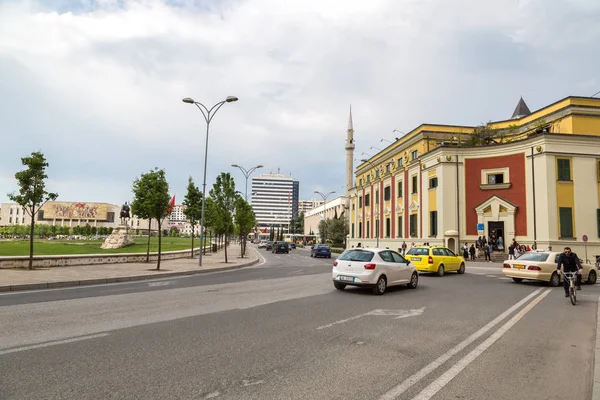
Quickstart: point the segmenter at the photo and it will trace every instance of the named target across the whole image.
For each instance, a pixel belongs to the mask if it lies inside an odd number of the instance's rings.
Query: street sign
[[[484,224],[482,223],[478,223],[477,226],[477,230],[480,231],[484,231]]]
[[[587,242],[588,240],[588,236],[584,234],[582,237],[583,241],[583,242]]]

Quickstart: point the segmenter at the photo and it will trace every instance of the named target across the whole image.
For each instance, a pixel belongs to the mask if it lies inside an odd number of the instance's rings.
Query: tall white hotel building
[[[270,173],[252,177],[252,207],[256,217],[258,227],[283,226],[288,227],[292,217],[297,217],[298,210],[299,183],[291,178],[281,174],[274,174]]]

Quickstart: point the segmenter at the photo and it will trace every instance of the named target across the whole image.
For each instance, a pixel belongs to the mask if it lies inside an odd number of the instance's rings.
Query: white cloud
[[[353,103],[358,157],[371,146],[381,147],[380,138],[394,138],[393,129],[408,131],[423,122],[470,124],[508,117],[521,94],[533,110],[568,95],[589,95],[600,90],[596,69],[600,57],[593,50],[599,31],[600,4],[596,1],[507,0],[502,2],[422,0],[322,1],[231,0],[227,1],[159,0],[130,1],[96,0],[40,2],[5,2],[0,4],[0,113],[3,144],[0,150],[0,201],[5,200],[21,156],[41,148],[50,162],[49,174],[60,187],[62,198],[117,202],[129,199],[132,178],[156,166],[166,168],[173,189],[182,197],[190,173],[199,184],[202,176],[205,124],[198,110],[180,101],[188,95],[210,106],[228,95],[238,95],[240,102],[225,105],[212,122],[209,149],[209,184],[220,171],[230,171],[243,187],[242,177],[229,164],[265,165],[265,171],[280,169],[300,180],[302,198],[310,197],[313,189],[339,190],[344,183],[344,137],[349,103]]]

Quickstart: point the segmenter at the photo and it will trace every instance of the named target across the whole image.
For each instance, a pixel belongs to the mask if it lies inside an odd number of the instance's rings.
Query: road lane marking
[[[395,399],[401,395],[416,383],[438,368],[455,355],[486,333],[532,298],[539,294],[544,289],[538,289],[530,294],[508,309],[486,325],[474,333],[457,345],[420,370],[391,389],[379,398],[381,400],[390,400]]]
[[[500,277],[497,279],[506,280],[512,280],[512,278],[504,277]]]
[[[491,346],[509,330],[550,293],[551,289],[547,289],[546,291],[536,298],[489,337],[455,364],[437,379],[420,392],[413,400],[428,400],[441,390],[446,385],[453,379],[472,362]]]
[[[353,320],[366,316],[395,316],[397,319],[421,315],[424,311],[426,307],[423,307],[419,309],[402,310],[404,309],[393,310],[383,309],[378,309],[352,317],[336,321],[332,323],[317,328],[314,330],[321,330],[327,328]]]
[[[24,346],[2,350],[0,350],[0,355],[3,355],[23,351],[52,346],[57,345],[70,343],[85,340],[108,336],[108,333],[98,333],[100,334],[95,334],[83,336],[60,340],[53,341],[31,345]]]
[[[148,286],[150,287],[154,287],[165,286],[169,285],[173,283],[172,281],[165,281],[161,282],[157,282],[149,283]]]

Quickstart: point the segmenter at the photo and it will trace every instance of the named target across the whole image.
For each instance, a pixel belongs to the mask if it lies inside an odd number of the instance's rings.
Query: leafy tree
[[[228,263],[227,254],[227,243],[228,237],[232,234],[234,230],[233,215],[235,211],[235,201],[238,196],[235,189],[235,184],[234,180],[229,173],[222,172],[216,179],[215,183],[210,191],[210,196],[214,202],[214,228],[217,233],[225,236],[225,263]]]
[[[170,209],[169,202],[170,198],[169,193],[169,189],[164,170],[156,168],[142,175],[134,181],[132,189],[134,194],[134,200],[131,206],[137,216],[141,216],[149,220],[149,234],[147,262],[149,258],[150,228],[150,223],[152,219],[156,219],[158,224],[158,256],[156,270],[160,269],[161,254],[162,222],[168,216]]]
[[[238,196],[235,203],[235,217],[236,227],[238,228],[241,241],[241,252],[243,258],[246,252],[246,243],[248,235],[256,224],[256,217],[254,212],[250,204],[242,197]]]
[[[214,230],[215,226],[216,216],[216,206],[214,201],[211,197],[207,197],[206,199],[205,210],[204,225],[199,228],[205,233],[202,235],[203,239],[202,248],[203,254],[207,254],[206,253],[207,231],[210,235],[209,227]],[[212,245],[212,237],[208,235],[209,244]]]
[[[319,233],[321,239],[321,243],[325,243],[325,241],[327,238],[327,232],[328,220],[326,219],[322,219],[324,220],[320,220],[318,225]]]
[[[45,181],[48,177],[45,171],[49,165],[41,152],[32,152],[30,157],[25,157],[21,158],[21,162],[27,168],[14,174],[19,186],[19,194],[14,193],[8,194],[9,199],[20,205],[31,218],[30,230],[29,269],[33,269],[33,265],[35,216],[47,201],[56,199],[59,194],[47,192],[45,188]]]
[[[98,229],[95,225],[94,227],[91,227],[91,233],[92,235],[96,235],[98,231]]]
[[[345,216],[343,214],[339,217],[328,220],[327,227],[327,238],[332,242],[336,244],[343,244],[349,232],[348,222]]]
[[[90,236],[92,232],[92,228],[90,224],[88,223],[86,223],[86,224],[83,228],[84,235],[89,236]]]
[[[186,194],[183,202],[184,208],[184,213],[186,217],[189,221],[192,227],[192,233],[194,233],[194,229],[200,220],[201,216],[202,201],[203,195],[199,188],[195,185],[191,176],[189,178],[187,189],[187,194]],[[191,258],[195,257],[193,253],[194,246],[194,234],[191,235],[191,247],[192,251]],[[205,217],[206,215],[206,209],[205,211]]]

